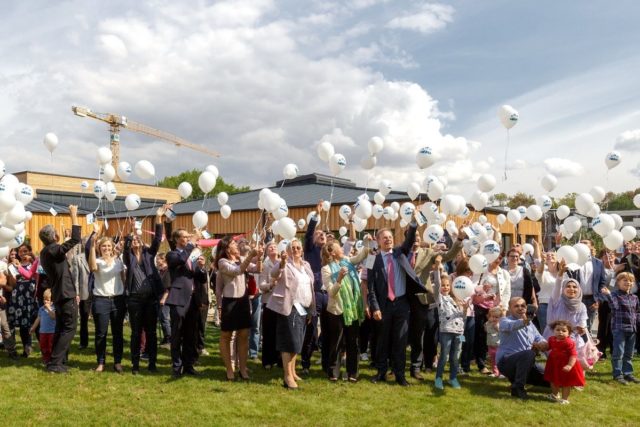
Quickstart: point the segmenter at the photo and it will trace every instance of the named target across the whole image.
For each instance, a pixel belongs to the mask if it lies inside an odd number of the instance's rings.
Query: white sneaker
[[[365,352],[366,353],[361,353],[360,356],[360,361],[369,361],[369,358],[367,353]]]

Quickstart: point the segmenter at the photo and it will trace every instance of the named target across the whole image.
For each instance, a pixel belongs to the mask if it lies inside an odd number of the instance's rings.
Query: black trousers
[[[276,349],[276,337],[277,313],[267,308],[263,303],[261,325],[262,331],[262,367],[277,365],[275,364],[282,365],[280,354]]]
[[[427,313],[426,324],[424,335],[422,351],[423,355],[422,360],[423,364],[427,369],[431,369],[433,365],[434,359],[437,354],[437,350],[439,338],[439,318],[437,309],[437,305],[432,308],[429,308]]]
[[[311,365],[311,358],[315,349],[320,347],[321,351],[321,360],[323,372],[327,372],[329,365],[329,349],[326,343],[326,331],[328,330],[327,319],[327,313],[326,308],[328,301],[328,297],[327,292],[315,291],[316,305],[316,312],[311,321],[306,327],[301,356],[301,364],[304,369],[309,369]],[[319,333],[318,326],[318,320],[320,324],[321,333]]]
[[[423,346],[425,337],[425,333],[429,311],[428,306],[420,304],[417,298],[411,296],[409,299],[410,310],[409,327],[409,341],[411,350],[410,353],[411,366],[410,368],[412,372],[419,372],[423,363]],[[424,358],[428,361],[430,359]]]
[[[485,366],[488,349],[486,342],[486,332],[484,326],[487,320],[488,309],[477,306],[474,308],[475,314],[475,327],[473,349],[474,347],[474,354],[478,369],[482,370]]]
[[[544,374],[537,369],[535,363],[536,353],[532,350],[525,350],[502,358],[497,364],[500,373],[507,377],[511,383],[513,389],[524,389],[525,384],[549,387],[549,383],[544,380]]]
[[[197,358],[197,350],[198,320],[200,316],[199,309],[192,298],[184,316],[179,314],[176,306],[170,306],[171,326],[172,333],[171,336],[171,347],[172,367],[175,372],[180,372],[183,368],[192,368]]]
[[[196,348],[197,348],[198,352],[205,348],[205,339],[206,325],[208,314],[209,307],[207,306],[203,307],[199,309],[199,316],[197,324],[198,328],[198,332]]]
[[[348,326],[345,325],[343,315],[335,315],[327,312],[328,327],[327,334],[327,343],[329,347],[329,364],[328,376],[334,378],[339,378],[340,374],[341,360],[341,354],[343,347],[346,352],[346,362],[347,376],[357,378],[358,370],[358,363],[359,351],[358,346],[359,324],[355,322]]]
[[[113,297],[100,297],[94,295],[92,308],[95,327],[95,347],[97,362],[99,364],[104,364],[106,359],[107,336],[109,325],[111,326],[112,341],[114,364],[120,364],[122,360],[124,343],[123,327],[126,310],[126,303],[124,294]]]
[[[90,298],[85,300],[81,300],[79,306],[80,328],[80,347],[87,348],[89,341],[89,331],[88,324],[91,311],[92,302]]]
[[[376,365],[379,374],[386,374],[388,367],[389,355],[392,363],[392,368],[397,380],[405,377],[406,359],[406,350],[408,339],[408,326],[410,314],[410,307],[406,297],[402,296],[392,301],[387,301],[380,323],[378,333],[376,355]]]
[[[597,338],[599,341],[597,347],[605,356],[607,347],[610,349],[612,355],[613,338],[611,330],[610,316],[611,312],[610,307],[607,301],[603,301],[599,303],[598,312],[598,321]]]
[[[54,336],[54,340],[51,357],[49,364],[50,367],[61,367],[66,362],[68,351],[75,334],[77,323],[78,309],[75,298],[68,298],[55,303],[56,315],[56,332]]]
[[[139,368],[141,341],[141,337],[144,330],[146,340],[145,351],[148,355],[149,359],[149,366],[155,366],[157,358],[157,335],[158,301],[153,297],[144,297],[130,296],[127,302],[131,331],[130,348],[132,364],[132,368],[136,370]]]

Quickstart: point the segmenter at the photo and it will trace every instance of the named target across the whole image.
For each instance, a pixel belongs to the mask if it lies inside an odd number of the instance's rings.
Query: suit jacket
[[[62,244],[55,242],[50,244],[43,248],[40,254],[40,263],[45,271],[52,294],[52,301],[57,303],[70,298],[75,298],[77,294],[66,256],[69,251],[81,241],[81,227],[74,225],[72,228],[71,238]]]
[[[433,264],[437,255],[441,255],[443,263],[452,261],[463,247],[462,242],[456,239],[453,243],[448,252],[440,251],[435,251],[430,248],[419,248],[415,255],[415,265],[414,270],[425,286],[427,290],[427,300],[429,304],[436,303],[433,287],[431,283],[430,277]]]
[[[167,305],[175,306],[179,315],[184,316],[189,308],[193,297],[195,304],[202,304],[201,298],[202,292],[199,288],[206,282],[206,271],[195,266],[191,269],[188,265],[189,256],[194,248],[194,244],[188,244],[183,251],[178,249],[170,251],[167,255],[167,261],[169,272],[171,279],[171,285],[166,302]]]
[[[143,246],[142,249],[141,259],[147,276],[151,282],[153,290],[153,294],[155,298],[159,298],[163,292],[163,288],[161,279],[155,263],[155,257],[161,244],[162,234],[162,224],[156,224],[154,237],[149,247]],[[129,234],[125,239],[123,254],[123,259],[124,263],[127,268],[125,287],[127,295],[131,293],[133,281],[134,267],[137,262],[136,257],[131,248],[133,237]]]
[[[381,254],[379,253],[376,258],[372,269],[368,269],[367,273],[368,289],[368,301],[371,312],[379,310],[384,312],[387,304],[388,286],[385,264]],[[393,248],[392,253],[400,268],[403,269],[406,275],[406,295],[411,298],[415,298],[415,293],[426,293],[427,291],[425,287],[411,266],[407,257],[415,241],[416,228],[416,224],[411,224],[406,238],[402,245]]]
[[[285,316],[289,316],[293,307],[293,301],[298,289],[299,282],[295,280],[295,276],[293,270],[294,268],[289,261],[281,272],[280,267],[280,262],[277,262],[272,269],[272,277],[276,278],[277,282],[273,290],[267,306],[269,309]],[[313,272],[308,262],[303,260],[303,267],[310,278],[311,282],[311,287],[312,303],[307,312],[309,316],[316,311],[315,304],[315,293],[313,287]]]
[[[591,258],[593,272],[591,278],[591,287],[594,299],[599,302],[607,301],[606,300],[600,290],[607,286],[604,266],[602,261],[595,257]],[[583,283],[582,271],[580,269],[579,279],[580,283]]]

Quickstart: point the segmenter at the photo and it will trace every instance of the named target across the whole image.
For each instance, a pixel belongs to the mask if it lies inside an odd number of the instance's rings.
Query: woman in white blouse
[[[226,377],[228,381],[233,381],[235,377],[231,356],[231,341],[234,330],[236,333],[236,340],[238,348],[238,355],[240,376],[244,381],[249,379],[247,364],[249,345],[249,333],[251,326],[251,307],[244,273],[260,273],[262,268],[262,250],[252,249],[246,258],[241,259],[237,243],[228,236],[220,240],[217,246],[215,263],[218,269],[216,279],[216,295],[221,315],[220,352],[226,368]],[[257,256],[256,264],[251,262]]]
[[[122,374],[123,336],[123,326],[126,310],[124,290],[125,270],[123,262],[116,256],[113,241],[110,237],[102,237],[95,243],[96,232],[90,240],[89,266],[94,275],[93,300],[92,311],[95,327],[95,346],[97,361],[96,372],[102,372],[105,366],[107,333],[110,324],[111,325],[114,365],[114,370]],[[94,231],[98,229],[94,223]]]

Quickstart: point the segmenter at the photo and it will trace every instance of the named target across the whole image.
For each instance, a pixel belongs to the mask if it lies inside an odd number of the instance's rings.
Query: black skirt
[[[234,331],[251,328],[251,307],[248,295],[238,298],[234,298],[222,297],[221,328],[222,331]]]
[[[278,314],[276,329],[276,350],[283,352],[300,354],[302,349],[304,339],[306,324],[306,316],[301,316],[295,308],[294,306],[289,316]]]

